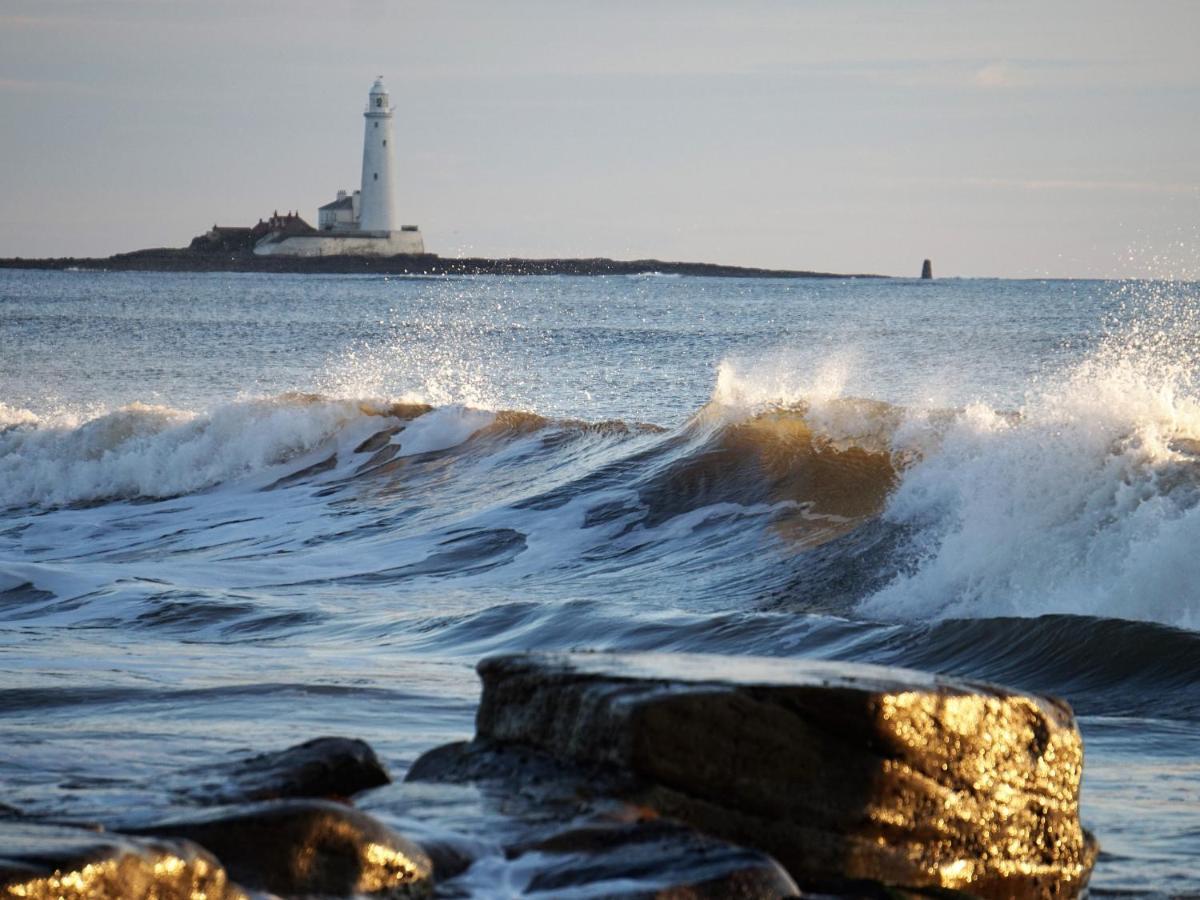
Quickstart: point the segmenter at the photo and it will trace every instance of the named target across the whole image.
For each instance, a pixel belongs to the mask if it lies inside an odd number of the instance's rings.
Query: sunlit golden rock
[[[8,820],[0,822],[0,896],[36,900],[202,900],[245,900],[245,893],[229,882],[224,868],[208,853],[189,841],[135,838],[81,829]]]
[[[530,654],[487,659],[478,666],[485,686],[477,720],[477,740],[525,744],[576,764],[609,766],[632,773],[641,783],[627,797],[721,837],[767,851],[782,862],[801,885],[831,878],[867,878],[898,886],[948,888],[994,898],[1072,896],[1085,887],[1097,850],[1077,818],[1083,749],[1069,706],[1060,701],[906,670],[818,661],[734,658],[685,655]]]
[[[432,864],[422,849],[364,813],[339,803],[315,800],[285,800],[226,808],[199,819],[166,823],[139,829],[139,833],[191,840],[213,853],[237,882],[247,888],[285,896],[329,895],[334,896],[367,895],[394,898],[427,897],[432,891]]]

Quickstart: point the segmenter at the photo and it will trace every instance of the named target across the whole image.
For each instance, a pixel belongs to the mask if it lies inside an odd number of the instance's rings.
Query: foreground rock
[[[137,833],[196,842],[219,859],[232,879],[247,888],[285,896],[325,895],[340,896],[427,897],[432,891],[432,865],[423,850],[367,815],[337,802],[288,800],[219,810],[204,818],[163,823],[137,829]]]
[[[204,896],[208,900],[244,900],[245,894],[228,880],[225,870],[208,852],[187,841],[135,838],[75,828],[11,820],[0,822],[0,894],[11,897],[81,900],[186,900]]]
[[[911,889],[955,889],[986,897],[1073,896],[1085,886],[1095,857],[1095,844],[1079,825],[1077,804],[1083,749],[1069,707],[1058,701],[910,671],[839,663],[672,655],[536,654],[487,659],[478,666],[484,685],[474,744],[440,751],[414,765],[411,777],[465,777],[504,770],[496,748],[517,744],[582,768],[584,783],[603,769],[608,790],[729,841],[761,849],[779,859],[802,887],[823,889],[860,878]]]
[[[674,900],[702,900],[726,898],[749,900],[778,900],[799,896],[799,889],[780,864],[763,853],[720,841],[673,823],[656,821],[615,824],[601,824],[573,829],[527,845],[511,848],[519,866],[527,862],[532,874],[524,889],[549,894],[571,890],[593,894],[600,889],[606,898],[660,898]]]
[[[183,774],[184,783],[175,790],[193,801],[208,804],[224,804],[251,801],[292,798],[346,799],[362,791],[390,783],[390,779],[382,764],[370,746],[361,740],[336,737],[321,737],[280,751],[264,753],[230,762],[192,770]]]

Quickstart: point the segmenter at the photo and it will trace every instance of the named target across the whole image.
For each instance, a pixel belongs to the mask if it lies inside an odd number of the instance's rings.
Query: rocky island
[[[450,258],[428,253],[385,256],[332,255],[320,256],[262,256],[248,249],[194,248],[166,248],[146,249],[99,258],[0,258],[0,268],[111,271],[182,272],[250,272],[316,274],[358,274],[440,276],[483,275],[565,275],[582,276],[631,275],[649,273],[717,277],[766,278],[882,278],[878,275],[850,275],[802,270],[783,270],[704,263],[663,261],[654,259],[620,260],[605,258]]]

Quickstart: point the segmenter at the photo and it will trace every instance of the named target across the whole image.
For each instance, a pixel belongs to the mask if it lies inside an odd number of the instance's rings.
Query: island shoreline
[[[171,272],[251,272],[277,274],[358,274],[443,276],[482,275],[522,276],[547,275],[591,276],[652,274],[736,278],[813,278],[818,279],[887,278],[877,274],[845,274],[813,271],[734,266],[713,263],[673,262],[654,259],[618,260],[607,258],[447,258],[432,254],[380,257],[358,256],[328,256],[306,257],[258,256],[250,252],[200,252],[188,249],[159,248],[134,251],[101,258],[88,257],[34,258],[0,258],[0,268],[11,269]]]

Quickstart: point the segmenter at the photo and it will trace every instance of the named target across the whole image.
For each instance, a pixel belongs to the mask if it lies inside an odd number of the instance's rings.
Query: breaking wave
[[[588,422],[521,412],[294,394],[229,404],[201,414],[139,403],[79,422],[49,421],[4,406],[0,436],[0,505],[15,510],[154,500],[217,490],[249,492],[298,488],[308,496],[369,499],[378,518],[333,535],[423,534],[409,562],[320,576],[377,580],[423,577],[538,577],[557,572],[555,585],[637,579],[642,572],[686,586],[703,567],[702,593],[740,592],[762,608],[819,611],[886,621],[1071,615],[1150,621],[1192,630],[1200,624],[1200,554],[1200,409],[1187,372],[1098,357],[1072,370],[1014,411],[977,404],[958,410],[908,408],[841,395],[839,379],[824,372],[808,386],[750,383],[730,365],[722,368],[712,401],[675,430],[624,421]]]
[[[306,395],[287,395],[277,398],[227,405],[203,415],[162,406],[136,403],[82,422],[41,420],[29,413],[0,428],[0,507],[51,506],[137,498],[161,498],[190,493],[287,462],[368,416],[383,411],[353,402],[325,400]]]

